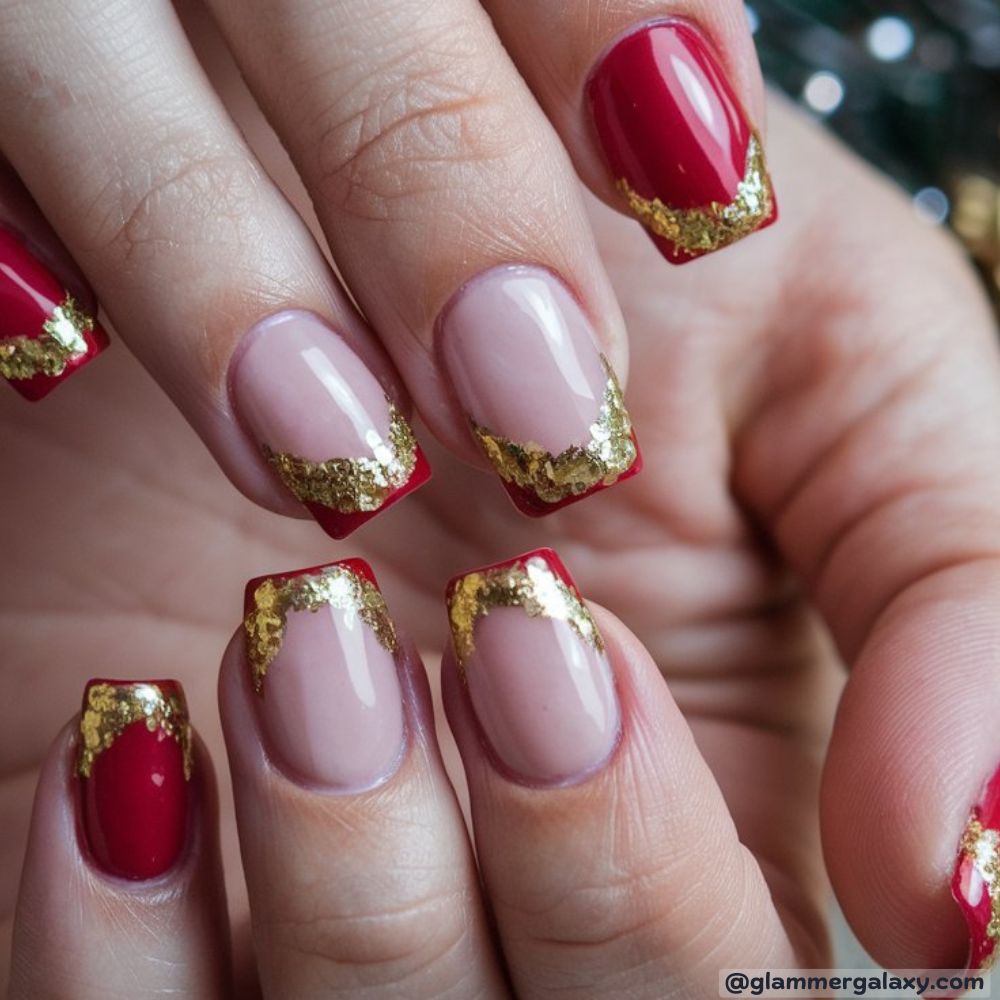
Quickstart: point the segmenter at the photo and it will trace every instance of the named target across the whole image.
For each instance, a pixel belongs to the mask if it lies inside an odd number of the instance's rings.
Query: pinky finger
[[[84,1000],[167,995],[218,998],[230,995],[229,936],[217,838],[216,789],[207,754],[199,742],[192,748],[182,691],[174,682],[89,682],[81,721],[66,726],[51,748],[39,779],[15,921],[9,1000],[69,999]]]

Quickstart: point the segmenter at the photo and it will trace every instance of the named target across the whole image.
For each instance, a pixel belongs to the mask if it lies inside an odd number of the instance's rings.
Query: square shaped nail
[[[347,559],[329,564],[256,578],[247,583],[244,606],[244,628],[250,679],[258,696],[257,707],[265,740],[285,771],[304,783],[344,792],[372,787],[390,775],[400,759],[404,738],[404,719],[395,656],[399,645],[395,628],[370,566],[361,559]]]
[[[551,549],[541,549],[457,576],[448,585],[446,596],[455,657],[468,686],[471,703],[486,739],[499,760],[513,774],[530,783],[557,784],[581,780],[605,763],[616,744],[621,719],[611,671],[601,633],[563,564]]]
[[[475,440],[496,471],[514,504],[528,516],[544,516],[637,475],[642,465],[636,438],[614,371],[600,351],[588,317],[563,282],[545,268],[519,265],[497,267],[478,275],[461,288],[441,314],[437,332],[437,350],[458,399],[466,413]]]
[[[92,360],[108,346],[108,337],[96,321],[16,235],[0,227],[0,376],[29,401],[38,401]]]
[[[615,42],[599,61],[587,84],[587,96],[594,125],[616,184],[630,212],[648,229],[655,244],[671,263],[682,264],[729,245],[775,222],[777,209],[760,136],[753,127],[710,41],[692,22],[673,19],[642,24]]]
[[[165,872],[177,861],[186,840],[192,758],[191,731],[183,690],[178,682],[171,680],[142,681],[95,679],[85,685],[76,769],[83,786],[81,798],[82,824],[91,854],[103,870],[126,879],[150,879]]]
[[[230,379],[234,408],[279,478],[331,537],[342,539],[430,479],[430,468],[406,418],[350,346],[313,313],[291,309],[268,318],[251,331],[235,357]]]

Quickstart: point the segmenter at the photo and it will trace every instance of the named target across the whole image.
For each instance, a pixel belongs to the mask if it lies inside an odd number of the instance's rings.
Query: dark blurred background
[[[752,0],[746,6],[767,78],[824,122],[859,153],[894,178],[910,193],[915,214],[928,225],[949,225],[960,238],[978,266],[1000,314],[1000,0]]]

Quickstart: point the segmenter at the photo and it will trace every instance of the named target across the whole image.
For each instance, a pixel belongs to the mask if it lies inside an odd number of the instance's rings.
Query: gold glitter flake
[[[773,211],[773,198],[762,145],[756,133],[752,133],[747,147],[745,176],[738,185],[736,197],[728,204],[714,202],[704,208],[674,209],[655,198],[647,199],[636,193],[624,178],[618,182],[618,187],[627,198],[630,209],[640,222],[655,234],[671,241],[679,251],[690,255],[717,250],[741,239],[755,231],[769,219]]]
[[[87,691],[87,703],[80,721],[81,744],[78,765],[79,775],[90,778],[95,759],[103,751],[109,748],[128,726],[142,721],[152,733],[159,729],[178,742],[182,752],[185,779],[190,780],[192,769],[191,732],[186,705],[182,695],[174,692],[167,694],[157,685],[148,682],[122,685],[95,684]]]
[[[449,597],[448,607],[451,628],[457,659],[463,665],[474,651],[474,628],[479,618],[500,607],[521,607],[529,617],[542,617],[566,621],[583,640],[598,651],[603,651],[604,643],[596,624],[584,604],[571,588],[552,570],[544,559],[535,555],[525,562],[468,574],[459,580]]]
[[[993,951],[983,968],[992,968],[1000,957],[1000,887],[1000,832],[983,827],[979,820],[972,816],[968,822],[959,849],[972,863],[986,884],[990,900],[991,916],[986,928],[986,935],[993,943]]]
[[[416,465],[416,441],[410,426],[391,401],[387,400],[390,417],[388,441],[373,431],[368,435],[374,458],[332,458],[318,463],[287,453],[278,453],[263,445],[264,455],[288,488],[300,501],[317,503],[345,514],[376,511],[382,506],[390,494],[408,481]]]
[[[84,334],[92,331],[94,324],[93,318],[81,310],[73,298],[68,293],[62,303],[55,307],[43,326],[42,334],[35,338],[20,336],[0,340],[0,376],[10,380],[29,379],[41,374],[52,377],[61,376],[69,362],[87,354],[88,346]]]
[[[344,566],[333,565],[315,573],[297,576],[286,580],[266,579],[259,584],[254,593],[254,606],[244,620],[248,654],[255,690],[261,694],[265,676],[269,667],[279,653],[284,637],[289,611],[315,611],[330,605],[344,612],[350,624],[355,617],[372,629],[380,645],[392,654],[397,648],[395,629],[380,591],[368,580]]]
[[[533,442],[523,443],[514,442],[472,421],[472,429],[482,449],[504,481],[531,492],[546,503],[554,503],[586,492],[598,484],[611,485],[632,466],[636,459],[636,447],[631,435],[632,427],[617,380],[606,358],[602,356],[601,361],[607,376],[603,400],[596,421],[590,426],[590,441],[584,446],[573,445],[554,456]]]

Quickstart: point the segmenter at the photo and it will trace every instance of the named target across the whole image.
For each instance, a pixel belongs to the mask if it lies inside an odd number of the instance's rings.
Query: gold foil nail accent
[[[408,423],[392,402],[386,399],[390,417],[388,441],[372,429],[367,436],[374,458],[332,458],[319,463],[287,453],[274,452],[266,444],[262,448],[264,455],[288,488],[300,501],[317,503],[345,514],[376,511],[382,506],[390,494],[409,481],[416,464],[416,440]]]
[[[693,256],[722,248],[747,236],[762,226],[772,215],[774,203],[761,140],[752,132],[747,147],[744,179],[738,184],[736,197],[727,204],[713,202],[705,208],[673,209],[656,198],[646,199],[635,192],[624,178],[618,181],[618,188],[626,196],[630,210],[642,224],[655,234],[671,241],[679,252]]]
[[[980,821],[973,815],[968,822],[961,841],[960,850],[972,863],[985,883],[989,894],[991,916],[986,928],[986,935],[993,943],[993,951],[982,968],[992,968],[1000,957],[1000,881],[1000,831],[983,827]]]
[[[449,595],[448,610],[455,651],[459,664],[463,666],[474,651],[474,631],[477,620],[498,607],[520,607],[530,617],[542,617],[566,621],[582,640],[598,651],[604,651],[603,639],[590,613],[579,597],[549,566],[541,556],[534,556],[523,562],[470,573],[460,579]]]
[[[62,303],[55,307],[43,324],[41,334],[37,337],[18,336],[0,340],[0,376],[10,380],[30,379],[40,374],[52,377],[61,375],[69,362],[87,354],[88,346],[84,334],[93,330],[94,319],[83,311],[68,293]]]
[[[601,360],[608,379],[596,421],[589,427],[590,439],[585,446],[573,445],[554,456],[534,442],[517,443],[471,420],[473,432],[480,446],[503,480],[531,492],[546,503],[554,503],[586,492],[598,484],[611,485],[634,464],[637,456],[629,414],[625,408],[621,390],[610,364],[602,355]]]
[[[178,692],[165,693],[157,684],[141,683],[117,685],[102,683],[91,686],[87,693],[87,703],[80,721],[81,743],[77,770],[82,777],[90,777],[95,759],[103,751],[111,747],[126,728],[134,723],[143,722],[151,733],[159,729],[179,743],[182,753],[185,779],[190,780],[192,769],[191,729],[183,696]]]
[[[356,618],[371,628],[381,646],[391,653],[397,650],[396,633],[385,602],[378,588],[370,581],[345,566],[333,565],[316,572],[297,576],[285,580],[268,578],[258,585],[253,594],[254,607],[244,618],[248,655],[255,690],[261,694],[266,671],[279,653],[284,637],[289,611],[316,611],[329,605],[344,612],[349,624]]]

